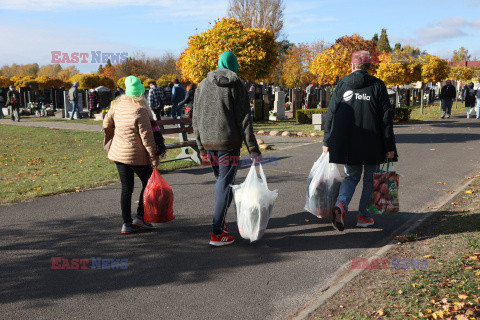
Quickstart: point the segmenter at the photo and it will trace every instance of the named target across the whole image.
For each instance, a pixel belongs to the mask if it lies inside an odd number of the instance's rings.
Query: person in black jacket
[[[20,120],[20,114],[19,110],[20,106],[20,95],[13,85],[11,85],[8,92],[7,93],[7,97],[6,106],[9,107],[10,114],[11,116],[11,120],[14,121],[16,120],[18,123]]]
[[[344,77],[339,81],[330,101],[326,117],[323,152],[329,152],[330,163],[345,164],[345,177],[341,185],[339,195],[333,211],[332,225],[339,231],[344,231],[344,217],[348,210],[348,206],[363,172],[363,188],[359,206],[359,216],[357,222],[357,227],[367,227],[375,224],[371,213],[367,210],[373,190],[373,174],[378,170],[379,164],[383,163],[386,157],[396,161],[396,146],[393,128],[393,120],[394,110],[391,106],[386,87],[383,81],[367,73],[372,61],[369,51],[357,51],[352,54],[352,73]]]
[[[193,112],[193,105],[195,92],[195,88],[196,88],[194,84],[188,84],[186,88],[186,94],[184,99],[178,103],[179,111],[180,109],[181,111],[186,104],[185,114],[187,114],[189,118],[192,118]]]
[[[474,83],[472,82],[465,86],[464,100],[465,98],[465,106],[467,109],[467,118],[470,118],[470,113],[474,110],[476,99],[476,92],[474,89]]]
[[[450,118],[452,105],[456,97],[456,88],[452,85],[450,80],[446,80],[446,85],[442,87],[440,95],[441,102],[442,114],[441,118],[444,119],[445,117]]]

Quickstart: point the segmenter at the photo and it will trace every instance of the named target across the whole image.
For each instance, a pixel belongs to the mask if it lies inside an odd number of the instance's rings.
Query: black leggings
[[[122,187],[121,198],[121,203],[122,217],[125,223],[132,223],[131,210],[131,201],[134,188],[134,174],[136,174],[140,179],[142,183],[142,189],[140,194],[138,207],[137,210],[137,215],[142,216],[142,218],[144,213],[143,200],[143,193],[148,181],[152,174],[153,170],[151,165],[138,166],[123,164],[125,163],[115,162],[120,178]]]

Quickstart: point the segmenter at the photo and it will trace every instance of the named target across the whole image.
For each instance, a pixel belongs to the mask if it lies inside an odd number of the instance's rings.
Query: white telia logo
[[[352,99],[353,95],[353,91],[349,90],[350,91],[346,91],[343,95],[343,99],[346,101],[350,101]]]
[[[361,95],[357,93],[355,93],[355,98],[358,100],[366,100],[370,101],[371,97],[366,95],[364,92],[362,95]]]

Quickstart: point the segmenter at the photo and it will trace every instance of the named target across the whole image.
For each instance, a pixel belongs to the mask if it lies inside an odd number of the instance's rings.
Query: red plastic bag
[[[387,163],[387,170],[382,170],[378,173],[374,173],[374,182],[371,205],[368,209],[371,212],[377,214],[394,213],[399,212],[398,187],[399,185],[399,175],[394,171],[390,171],[389,165]]]
[[[154,169],[152,175],[148,181],[147,185],[144,191],[144,222],[149,223],[163,223],[168,222],[174,219],[173,210],[173,202],[174,198],[172,189],[168,183],[163,178],[160,174],[157,169]]]

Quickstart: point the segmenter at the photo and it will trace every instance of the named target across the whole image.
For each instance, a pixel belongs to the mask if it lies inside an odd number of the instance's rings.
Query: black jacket
[[[386,87],[382,80],[368,74],[366,71],[356,71],[344,77],[339,81],[330,101],[326,117],[324,137],[324,145],[329,147],[330,159],[331,163],[354,165],[379,164],[384,162],[387,152],[395,151],[394,161],[397,161],[395,137],[393,130],[393,120],[394,110],[390,103]]]
[[[452,85],[446,85],[442,87],[440,95],[440,99],[445,100],[451,100],[455,98],[456,96],[456,88]]]
[[[192,90],[187,91],[185,97],[182,101],[178,103],[178,105],[183,107],[183,105],[187,104],[187,107],[192,108],[193,108],[193,103],[194,99],[195,89],[190,89]]]
[[[476,90],[474,90],[474,85],[475,84],[471,83],[467,86],[465,86],[465,107],[474,107],[476,102]]]

